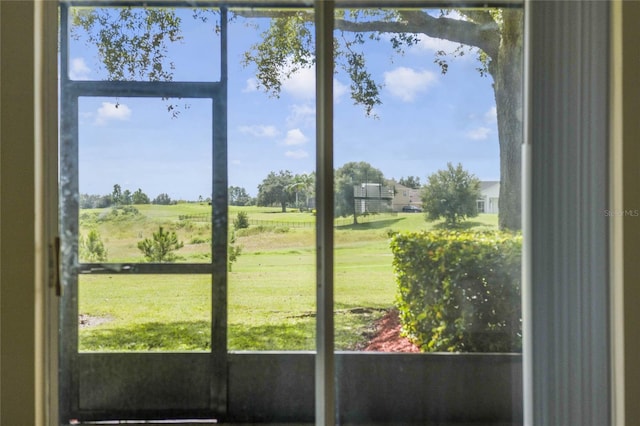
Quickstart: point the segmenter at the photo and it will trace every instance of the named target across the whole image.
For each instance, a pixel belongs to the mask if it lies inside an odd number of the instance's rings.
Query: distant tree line
[[[79,203],[81,209],[96,208],[102,208],[113,207],[137,204],[152,204],[165,205],[176,204],[177,202],[171,199],[168,194],[162,193],[152,199],[139,188],[133,193],[127,189],[123,190],[119,184],[114,184],[112,193],[103,195],[91,194],[80,194]]]
[[[245,188],[236,186],[230,186],[228,189],[228,201],[229,205],[238,206],[250,206],[256,204],[256,199],[250,196],[247,192]]]
[[[421,187],[420,178],[417,176],[409,176],[406,178],[403,177],[397,182],[401,185],[414,189],[420,189]]]
[[[286,212],[287,207],[291,206],[303,210],[309,208],[315,195],[315,173],[293,175],[289,170],[280,170],[278,173],[271,171],[258,187],[257,206],[264,206],[277,205],[281,207],[282,212]]]
[[[256,201],[257,206],[279,206],[284,213],[289,206],[302,210],[315,208],[315,194],[316,178],[315,173],[295,174],[288,170],[281,170],[278,172],[272,171],[266,176],[258,187],[258,195]],[[354,186],[365,183],[371,183],[384,185],[386,180],[382,171],[365,162],[349,162],[334,171],[334,203],[336,216],[353,216],[356,224],[358,213],[354,197]],[[420,179],[416,175],[401,179],[400,183],[413,188],[420,188]]]
[[[433,221],[441,218],[445,220],[445,227],[454,228],[467,218],[477,216],[477,201],[480,196],[480,182],[476,177],[463,169],[461,164],[455,166],[448,162],[446,170],[440,170],[429,176],[426,184],[422,185],[418,176],[402,177],[398,183],[409,188],[420,189],[426,221]],[[271,171],[258,187],[257,206],[279,206],[284,213],[289,206],[301,209],[315,208],[315,173],[294,175],[288,170]],[[365,183],[385,185],[387,181],[381,171],[368,162],[349,162],[334,171],[334,211],[336,217],[353,216],[354,225],[358,223],[357,218],[361,212],[355,198],[354,187]],[[236,194],[244,193],[244,188],[233,188]]]

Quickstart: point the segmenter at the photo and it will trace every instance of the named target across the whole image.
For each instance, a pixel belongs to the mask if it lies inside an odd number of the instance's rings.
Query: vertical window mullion
[[[316,127],[317,217],[316,221],[317,269],[317,295],[316,344],[315,385],[316,398],[315,417],[316,425],[333,425],[335,420],[334,347],[333,292],[333,140],[333,35],[334,1],[315,1],[316,61]]]
[[[213,136],[212,165],[212,243],[212,314],[211,329],[212,361],[211,400],[211,408],[222,417],[226,417],[227,407],[227,352],[228,316],[227,312],[228,284],[227,270],[228,248],[228,208],[227,137],[227,14],[225,8],[220,8],[221,39],[221,75],[220,88],[216,92],[216,97],[213,104],[212,131]]]

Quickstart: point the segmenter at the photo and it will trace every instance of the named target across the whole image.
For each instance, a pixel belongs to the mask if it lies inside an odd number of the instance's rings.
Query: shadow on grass
[[[104,327],[88,328],[80,331],[80,351],[115,352],[200,351],[207,351],[211,349],[210,336],[210,323],[206,321],[181,321],[166,323],[153,322],[133,325],[128,327]],[[265,351],[269,350],[284,351],[315,350],[315,316],[283,318],[271,324],[256,326],[249,326],[245,324],[228,324],[228,350],[238,350]],[[353,350],[362,347],[371,335],[373,322],[383,314],[383,309],[357,307],[349,309],[342,307],[335,315],[335,345],[337,350]]]
[[[175,351],[207,351],[211,349],[210,336],[211,324],[206,321],[181,321],[165,323],[153,322],[133,325],[128,327],[120,327],[85,329],[80,332],[80,351],[120,352]],[[313,350],[315,343],[315,318],[304,318],[286,322],[252,327],[242,324],[229,324],[228,335],[228,350]]]
[[[293,321],[283,322],[273,324],[250,327],[245,325],[233,324],[229,326],[228,342],[229,350],[265,350],[313,350],[315,347],[315,318],[307,317]]]
[[[448,225],[444,222],[433,225],[433,229],[438,230],[450,230],[454,231],[467,230],[474,228],[485,229],[485,228],[490,230],[491,226],[481,222],[473,221],[464,221],[452,226]]]
[[[355,225],[353,224],[336,226],[335,228],[339,230],[354,230],[361,231],[381,229],[390,227],[401,221],[405,218],[395,218],[393,219],[388,219],[359,223]]]
[[[180,321],[167,323],[152,322],[132,325],[127,327],[86,329],[80,331],[79,344],[81,351],[198,351],[210,349],[210,323],[206,321]]]

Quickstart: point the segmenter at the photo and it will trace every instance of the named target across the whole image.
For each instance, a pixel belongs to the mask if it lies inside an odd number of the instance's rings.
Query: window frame
[[[336,356],[334,348],[333,299],[333,98],[333,47],[332,43],[334,10],[334,1],[314,2],[317,58],[316,137],[318,183],[316,192],[319,206],[316,223],[317,227],[317,304],[315,372],[316,422],[326,424],[332,422],[336,416],[336,383],[334,379],[336,368]],[[394,2],[372,1],[340,4],[340,7],[408,6],[412,7],[421,6],[436,7],[445,3],[411,1],[400,4]],[[113,93],[107,87],[131,88],[139,92],[136,88],[146,86],[138,82],[126,83],[105,82],[95,94]],[[120,415],[100,409],[85,413],[91,419],[108,419]],[[91,85],[83,82],[65,82],[70,89],[82,91],[84,86],[85,93],[93,93]],[[91,357],[98,360],[99,356],[90,355],[79,357],[80,365],[90,366],[94,370],[98,368],[96,363],[81,360]],[[300,6],[305,2],[271,2],[270,6]],[[145,3],[149,6],[160,5],[166,6],[181,2],[158,1]],[[100,3],[105,6],[133,5],[137,2],[113,2]],[[73,358],[68,356],[62,358],[64,370],[74,363]],[[361,358],[362,354],[347,356],[340,364],[355,365],[348,358]],[[70,6],[92,5],[92,1],[69,1]],[[480,360],[481,356],[461,357],[457,359],[468,364],[470,359]],[[72,258],[75,252],[73,242],[69,247],[73,253],[63,253],[63,258]],[[215,411],[216,416],[224,418],[227,413],[225,408]],[[140,412],[142,416],[154,416],[159,414],[152,410]],[[233,5],[251,5],[255,2],[234,2]],[[62,72],[66,76],[66,63],[62,62]],[[515,395],[519,395],[519,385],[515,385]],[[219,406],[226,404],[226,398],[221,398],[222,404],[213,404]],[[77,388],[77,376],[71,387]],[[143,89],[145,95],[155,91]],[[215,393],[226,393],[223,387]],[[173,87],[177,83],[168,83],[166,87]],[[74,315],[70,315],[67,322],[73,321]],[[476,1],[463,6],[478,5]],[[221,2],[206,2],[213,6]],[[517,2],[499,2],[513,5]],[[301,355],[299,362],[306,363]],[[66,99],[67,103],[74,104],[72,100]],[[257,3],[262,7],[266,7],[265,3]],[[507,360],[507,365],[515,361]],[[75,303],[73,296],[70,303]],[[84,265],[90,269],[92,265]],[[221,377],[226,378],[226,372]],[[234,373],[228,373],[232,378]]]
[[[530,410],[533,406],[534,397],[538,398],[535,403],[539,404],[543,401],[549,402],[553,400],[551,395],[545,394],[538,388],[534,388],[534,378],[529,370],[532,366],[532,362],[537,358],[539,362],[550,359],[549,358],[553,354],[548,350],[552,349],[552,345],[549,341],[543,340],[538,341],[541,345],[535,353],[529,353],[526,347],[530,345],[525,345],[525,374],[529,374],[528,378],[525,378],[525,404]],[[529,132],[542,121],[549,118],[556,110],[552,110],[546,113],[539,111],[535,113],[539,115],[530,116],[532,110],[534,105],[546,97],[550,97],[550,93],[542,93],[536,96],[533,90],[539,83],[533,83],[528,81],[525,93],[527,97],[524,104],[528,107],[525,117],[527,117]],[[531,182],[532,176],[525,173],[525,182],[523,183],[527,189],[525,196],[525,200],[526,204],[523,205],[523,212],[531,212],[535,206],[531,206],[529,200],[531,199],[532,193],[538,193],[537,202],[544,202],[544,197],[540,197],[543,190],[539,181],[535,182]],[[535,33],[535,29],[544,27],[540,20],[532,20],[530,14],[533,2],[525,2],[526,6],[525,15],[527,20],[527,24],[525,27],[525,33],[528,34]],[[531,142],[528,142],[526,147],[524,147],[527,168],[530,172],[531,165],[539,164],[542,160],[539,153],[531,152],[532,149]],[[536,333],[535,326],[538,322],[538,316],[531,316],[532,320],[527,329],[527,334],[530,338]],[[528,266],[528,272],[540,260],[531,257],[530,251],[526,256],[525,261]],[[611,391],[610,382],[608,385],[601,388],[604,395],[605,396],[604,401],[610,401],[613,392]],[[550,5],[539,5],[536,13],[540,13],[539,17],[549,18],[549,16],[545,16],[544,8]],[[526,288],[530,296],[542,292],[542,290],[534,288],[530,285]],[[531,78],[531,70],[532,66],[530,56],[528,53],[525,60],[529,62],[525,75],[529,75]],[[524,220],[529,222],[526,222],[525,229],[529,229],[529,233],[533,231],[531,227],[531,218],[530,216]],[[541,415],[550,408],[548,405],[539,405],[536,407],[541,409],[540,414]],[[559,410],[565,407],[566,409],[565,401],[557,401],[558,403],[556,409]],[[607,350],[606,345],[601,345],[600,349],[594,348],[599,353]],[[550,63],[542,63],[541,68],[547,67],[547,69],[554,68]],[[530,417],[526,417],[527,421],[531,421],[534,425],[533,415],[531,411],[528,412]],[[543,247],[542,239],[538,239],[535,244],[539,247]],[[50,103],[47,109],[45,110],[49,112],[56,110]],[[535,55],[539,55],[538,59],[543,58],[542,54],[539,49]],[[415,5],[417,2],[407,1],[401,3]],[[603,241],[600,235],[597,240],[600,243],[605,243],[606,239]],[[346,4],[361,4],[357,2],[353,1],[351,2],[343,2]],[[557,46],[550,46],[551,49],[562,50]],[[553,337],[553,332],[549,331],[550,334],[546,334],[546,337]],[[48,30],[52,31],[56,27],[50,25]],[[553,246],[553,241],[549,241],[548,235],[546,241]],[[51,310],[55,311],[55,299],[53,304],[49,304],[54,308]],[[51,21],[53,14],[49,12],[49,21]],[[48,56],[50,65],[52,56],[50,53]],[[52,321],[55,321],[56,314],[51,316]],[[527,305],[529,310],[532,311],[534,307]],[[583,50],[588,53],[588,48],[586,45]],[[531,140],[531,135],[527,134],[527,140]],[[575,404],[581,404],[581,401],[577,400]],[[539,383],[545,380],[544,378],[539,379]],[[55,346],[56,342],[51,342],[51,345]],[[49,94],[53,90],[49,87]],[[603,302],[609,304],[608,299]],[[531,282],[526,275],[526,277],[529,283]],[[558,302],[558,305],[562,305],[562,302]],[[51,393],[55,396],[55,390]],[[372,4],[379,2],[371,1]],[[48,136],[52,137],[50,131]],[[530,184],[535,187],[531,189]],[[586,357],[585,353],[581,358]],[[51,146],[47,148],[51,151]],[[54,190],[49,189],[49,193]],[[540,3],[549,3],[547,2],[537,2]],[[438,2],[438,4],[442,4],[442,2]],[[527,43],[531,43],[530,39]],[[589,302],[588,298],[585,302]],[[55,372],[55,368],[51,369]],[[55,382],[55,378],[51,380]],[[582,355],[582,352],[577,353]],[[48,85],[55,87],[55,85]],[[558,384],[555,382],[554,386]],[[587,105],[593,105],[592,103]],[[533,140],[536,140],[534,136]],[[580,405],[576,405],[578,408]],[[50,340],[55,341],[55,339]]]

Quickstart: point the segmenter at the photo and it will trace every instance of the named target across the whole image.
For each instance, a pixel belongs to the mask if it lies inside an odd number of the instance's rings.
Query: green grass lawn
[[[285,223],[313,223],[315,218],[311,213],[290,212],[281,213],[279,208],[231,207],[230,224],[238,211],[246,211],[250,219],[274,222],[273,226],[261,225],[238,231],[236,243],[244,248],[228,277],[228,346],[230,350],[313,350],[315,345],[315,229],[311,226],[286,226]],[[89,318],[89,324],[80,327],[80,349],[86,351],[197,351],[210,349],[211,278],[207,276],[145,275],[81,275],[79,283],[79,308],[82,318]],[[341,224],[335,228],[335,300],[336,348],[346,350],[358,349],[366,342],[376,319],[394,305],[395,287],[387,232],[428,230],[439,224],[425,222],[423,214],[400,213],[395,215],[373,215],[360,225]],[[136,206],[140,214],[114,216],[106,209],[82,210],[81,215],[81,234],[95,228],[102,237],[108,252],[108,262],[143,262],[137,243],[161,226],[176,232],[185,245],[178,252],[182,262],[210,261],[210,223],[187,219],[179,220],[180,216],[209,214],[210,205],[190,203],[167,206],[145,205]],[[497,228],[497,215],[480,215],[468,224],[473,227]]]

